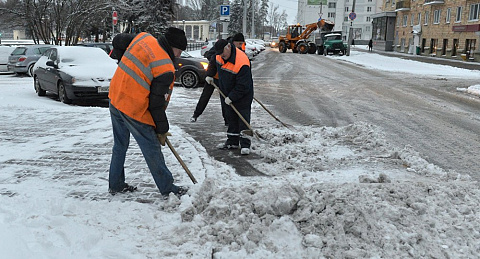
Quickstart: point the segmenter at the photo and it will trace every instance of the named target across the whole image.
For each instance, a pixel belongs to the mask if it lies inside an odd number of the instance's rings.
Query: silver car
[[[13,51],[15,48],[16,47],[4,46],[0,46],[0,73],[9,72],[7,67],[8,59],[10,55]]]
[[[40,45],[30,45],[20,46],[15,49],[11,54],[8,59],[8,65],[7,63],[8,70],[17,74],[28,74],[29,76],[33,76],[33,68],[35,64],[45,51],[52,47],[54,45],[46,45],[42,44]]]

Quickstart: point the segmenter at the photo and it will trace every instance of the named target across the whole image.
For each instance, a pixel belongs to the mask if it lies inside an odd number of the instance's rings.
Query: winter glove
[[[196,122],[197,121],[197,117],[193,116],[190,118],[190,122]]]
[[[213,85],[214,80],[213,77],[207,76],[205,79],[206,83],[212,85]]]
[[[171,133],[167,132],[162,134],[157,134],[157,137],[159,141],[162,146],[165,146],[166,141],[167,137],[168,136],[172,136]]]
[[[231,105],[232,104],[232,100],[228,97],[226,99],[225,97],[225,102],[227,105]]]

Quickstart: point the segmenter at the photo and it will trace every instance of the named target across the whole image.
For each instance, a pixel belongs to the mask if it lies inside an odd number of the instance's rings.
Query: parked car
[[[246,42],[244,43],[246,43],[245,46],[246,52],[247,50],[252,52],[253,54],[253,56],[256,56],[259,52],[260,54],[260,52],[259,48],[258,50],[256,46],[251,44],[252,43]]]
[[[56,94],[61,102],[68,104],[77,99],[106,99],[108,96],[110,82],[117,68],[116,60],[112,59],[101,48],[87,48],[79,46],[55,46],[46,51],[44,54],[36,63],[33,70],[34,86],[38,96],[45,96],[47,91]]]
[[[246,43],[251,45],[255,46],[255,48],[259,51],[257,52],[261,52],[261,51],[265,50],[265,46],[263,44],[259,44],[257,43],[253,40],[247,40],[249,39],[245,40]]]
[[[205,53],[211,49],[214,45],[216,41],[207,41],[209,42],[205,42],[205,45],[201,47],[201,54],[204,58],[205,57]]]
[[[249,59],[250,60],[254,60],[255,53],[250,49],[246,48],[245,51],[245,52],[247,55]]]
[[[8,58],[15,48],[16,47],[6,46],[0,46],[0,72],[5,73],[5,72],[9,72],[7,65],[8,63]]]
[[[113,47],[112,43],[104,43],[98,42],[94,42],[92,43],[80,43],[76,45],[80,46],[91,47],[95,47],[103,49],[107,54],[111,54],[110,53],[113,48]]]
[[[265,47],[270,45],[268,44],[264,41],[265,40],[260,39],[246,39],[252,41],[256,44],[264,46]]]
[[[196,87],[205,83],[206,72],[208,65],[208,60],[204,58],[196,58],[192,56],[186,52],[182,52],[181,56],[175,59],[174,63],[175,67],[175,75],[177,82],[187,88],[192,88]]]
[[[36,44],[38,45],[28,45],[16,47],[13,51],[8,59],[8,65],[7,63],[8,70],[18,74],[28,74],[29,76],[33,76],[33,68],[38,59],[45,53],[45,51],[52,47],[53,45]]]

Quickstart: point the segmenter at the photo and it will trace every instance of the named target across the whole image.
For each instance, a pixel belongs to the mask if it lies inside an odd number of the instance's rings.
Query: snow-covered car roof
[[[58,57],[60,58],[59,69],[70,75],[74,76],[77,78],[85,78],[85,79],[94,77],[103,78],[111,78],[117,68],[117,64],[115,60],[109,57],[107,53],[100,48],[96,48],[77,46],[58,46],[54,49],[57,49]]]
[[[341,34],[337,33],[333,33],[331,34],[324,35],[327,37],[334,36],[341,36]]]

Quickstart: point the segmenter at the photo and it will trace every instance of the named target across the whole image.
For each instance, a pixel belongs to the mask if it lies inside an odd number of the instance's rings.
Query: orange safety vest
[[[167,53],[159,44],[156,38],[149,34],[142,32],[134,38],[126,50],[110,83],[109,96],[112,105],[128,116],[140,122],[150,125],[156,126],[149,110],[149,98],[151,82],[155,78],[165,73],[171,73],[175,74],[175,69],[172,61]],[[167,103],[169,102],[173,88],[174,80],[170,84],[170,89],[165,98]]]
[[[216,58],[216,62],[220,64],[222,70],[224,70],[236,75],[244,65],[246,65],[250,67],[250,62],[247,55],[245,53],[236,51],[235,62],[236,63],[226,62],[225,64],[225,62],[221,56],[222,55],[217,55]],[[217,77],[218,75],[218,70],[217,72]]]

